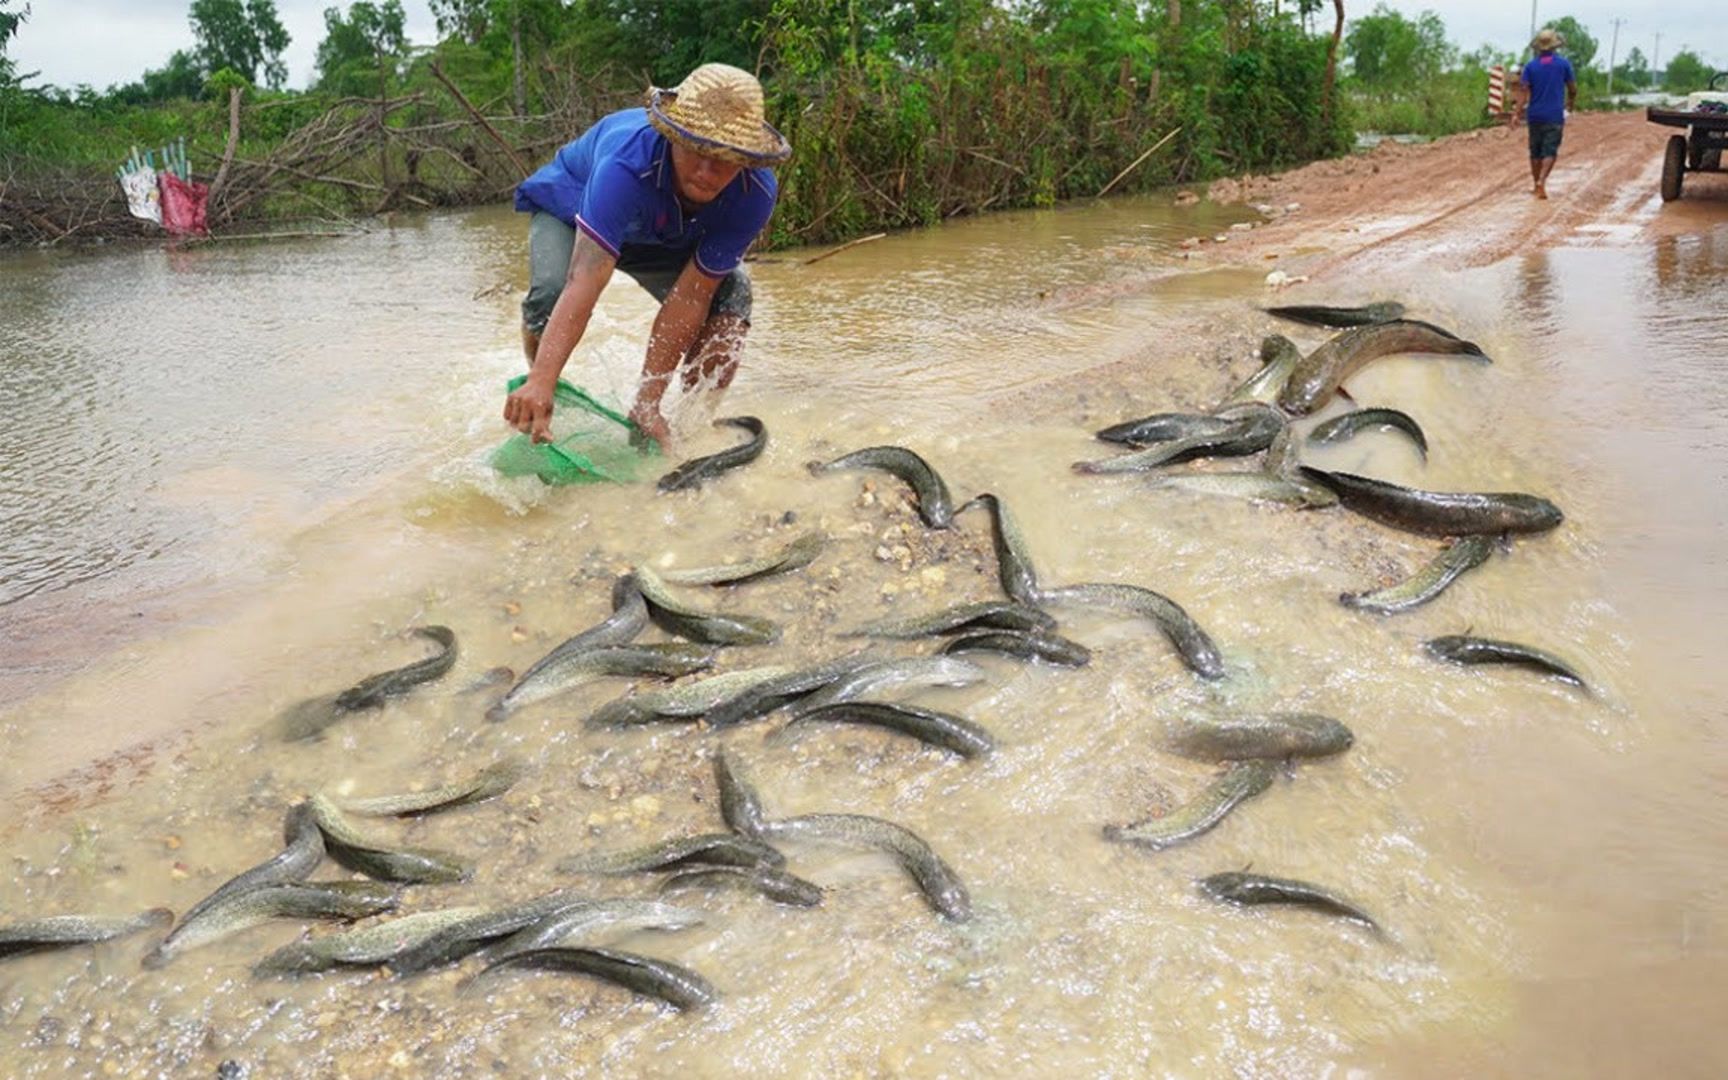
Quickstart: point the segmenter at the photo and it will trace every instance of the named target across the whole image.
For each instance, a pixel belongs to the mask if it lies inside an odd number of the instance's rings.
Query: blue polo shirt
[[[692,211],[683,209],[676,196],[669,141],[649,123],[645,109],[635,108],[608,115],[558,152],[552,161],[522,182],[514,192],[517,211],[544,211],[579,229],[616,258],[627,244],[655,246],[694,255],[698,270],[711,277],[723,277],[737,267],[752,242],[769,221],[777,198],[777,183],[770,168],[746,168],[712,201]]]
[[[1522,82],[1530,88],[1530,98],[1526,112],[1526,122],[1534,124],[1562,124],[1565,118],[1565,87],[1574,82],[1574,71],[1568,60],[1554,52],[1546,52],[1538,55],[1524,66],[1521,77]]]

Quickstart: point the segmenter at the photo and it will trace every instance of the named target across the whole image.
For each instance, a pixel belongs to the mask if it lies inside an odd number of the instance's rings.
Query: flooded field
[[[722,829],[711,758],[722,746],[759,787],[770,818],[829,811],[884,816],[924,837],[970,891],[970,921],[940,919],[889,858],[788,843],[788,868],[825,888],[819,908],[784,907],[738,891],[681,892],[701,926],[616,937],[617,946],[691,967],[716,986],[716,1005],[682,1014],[588,978],[523,973],[470,984],[478,963],[402,980],[370,969],[298,980],[254,979],[251,965],[306,931],[284,920],[141,969],[158,934],[0,964],[0,1071],[9,1076],[126,1075],[375,1076],[1718,1075],[1728,1059],[1723,1035],[1728,747],[1718,724],[1726,678],[1711,653],[1724,604],[1728,402],[1714,361],[1728,304],[1728,227],[1654,241],[1618,234],[1445,276],[1393,262],[1279,296],[1323,303],[1390,297],[1482,344],[1493,366],[1446,358],[1385,359],[1348,383],[1358,403],[1404,409],[1427,431],[1428,461],[1395,434],[1302,449],[1303,461],[1438,490],[1533,491],[1566,510],[1558,531],[1517,541],[1415,613],[1376,617],[1336,599],[1404,576],[1442,546],[1337,510],[1298,511],[1154,487],[1144,476],[1076,476],[1070,463],[1111,453],[1090,432],[1130,416],[1210,407],[1253,370],[1260,337],[1276,330],[1312,349],[1326,334],[1270,320],[1260,270],[1191,271],[1177,245],[1246,218],[1241,211],[1125,199],[1097,207],[1001,215],[874,243],[806,268],[792,252],[755,265],[759,313],[744,373],[719,413],[761,416],[771,436],[762,458],[690,495],[654,495],[651,485],[552,489],[490,472],[502,382],[521,368],[512,305],[521,283],[522,222],[501,210],[439,216],[340,244],[16,259],[0,264],[0,491],[3,633],[0,922],[58,912],[181,911],[280,848],[287,807],[315,791],[349,799],[434,786],[510,758],[532,770],[502,798],[419,819],[362,821],[369,834],[463,857],[470,881],[405,888],[400,911],[498,904],[564,888],[651,898],[660,877],[560,874],[559,860]],[[608,612],[612,578],[632,566],[687,567],[752,557],[814,528],[828,544],[808,569],[736,588],[679,590],[693,601],[778,622],[778,644],[721,650],[716,671],[823,660],[861,647],[842,633],[866,621],[1000,596],[986,516],[970,510],[951,532],[928,531],[885,473],[808,474],[805,463],[881,442],[916,448],[962,499],[990,490],[1012,507],[1043,584],[1133,582],[1178,600],[1220,646],[1226,677],[1199,680],[1146,621],[1061,608],[1061,631],[1093,649],[1078,670],[981,657],[982,684],[895,695],[971,718],[995,735],[995,753],[969,761],[882,731],[836,725],[786,737],[780,715],[725,733],[686,723],[593,732],[582,721],[630,686],[609,678],[488,723],[496,688],[463,692],[492,667],[527,665]],[[1219,768],[1168,752],[1169,736],[1191,717],[1294,710],[1329,714],[1356,734],[1346,755],[1294,764],[1206,836],[1158,853],[1105,841],[1101,829],[1172,811],[1210,785]],[[405,630],[451,626],[460,656],[441,680],[298,744],[274,734],[284,708],[428,654]],[[1325,883],[1369,910],[1386,936],[1299,909],[1231,909],[1199,894],[1196,878],[1242,868]],[[613,402],[630,393],[652,302],[618,281],[570,375]],[[1517,670],[1442,666],[1421,653],[1426,638],[1468,632],[1529,642],[1577,663],[1594,694]],[[691,404],[679,458],[737,441]],[[935,641],[882,644],[892,656],[933,651]]]

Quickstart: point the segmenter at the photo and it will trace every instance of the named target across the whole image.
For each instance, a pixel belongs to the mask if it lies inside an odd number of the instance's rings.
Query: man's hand
[[[629,417],[636,426],[641,435],[652,438],[664,449],[669,445],[669,426],[660,413],[657,403],[649,403],[638,400]]]
[[[533,441],[539,443],[551,441],[550,424],[553,411],[553,401],[554,383],[543,383],[531,375],[519,388],[508,395],[504,410],[504,418],[519,431],[530,434]]]

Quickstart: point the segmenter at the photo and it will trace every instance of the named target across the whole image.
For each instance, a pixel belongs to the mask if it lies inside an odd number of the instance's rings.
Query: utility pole
[[[1530,39],[1533,40],[1536,34],[1537,28],[1537,6],[1538,0],[1532,0],[1531,10],[1530,31]]]
[[[1662,36],[1661,32],[1656,32],[1654,53],[1652,63],[1652,89],[1656,89],[1656,80],[1662,76],[1663,72],[1660,63],[1660,44]]]
[[[1612,38],[1607,80],[1606,95],[1612,97],[1615,62],[1617,51],[1617,43],[1620,27],[1626,20],[1619,18],[1611,20],[1614,29]]]

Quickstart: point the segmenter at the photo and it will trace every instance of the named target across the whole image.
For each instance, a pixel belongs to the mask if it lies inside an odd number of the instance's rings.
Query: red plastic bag
[[[182,180],[170,172],[161,172],[158,177],[160,188],[162,225],[169,233],[203,235],[208,232],[206,214],[209,188],[206,184]]]

